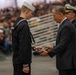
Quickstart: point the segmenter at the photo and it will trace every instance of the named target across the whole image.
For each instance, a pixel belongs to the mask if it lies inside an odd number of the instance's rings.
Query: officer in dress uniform
[[[68,19],[72,22],[76,29],[76,7],[74,7],[70,5],[65,5],[65,12]]]
[[[27,20],[32,17],[33,12],[35,9],[35,8],[32,4],[25,2],[24,2],[21,8],[21,12],[20,17],[19,16],[15,23],[12,29],[12,42],[13,56],[13,62],[14,74],[12,75],[30,75],[31,69],[31,53],[32,55],[31,46],[31,36],[32,36],[29,28]]]

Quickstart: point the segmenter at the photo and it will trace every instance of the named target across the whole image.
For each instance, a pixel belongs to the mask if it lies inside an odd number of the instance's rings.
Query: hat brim
[[[65,10],[65,12],[72,12],[73,13],[75,11],[71,10]]]

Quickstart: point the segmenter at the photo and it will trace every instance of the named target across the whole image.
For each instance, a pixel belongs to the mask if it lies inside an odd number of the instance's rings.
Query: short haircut
[[[54,6],[53,9],[58,13],[63,13],[61,14],[65,15],[65,10],[63,6]]]
[[[22,4],[21,11],[21,12],[25,12],[26,10],[30,10],[28,8],[23,5]]]

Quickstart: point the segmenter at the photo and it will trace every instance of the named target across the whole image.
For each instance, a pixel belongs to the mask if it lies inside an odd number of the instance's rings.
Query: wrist
[[[24,64],[23,67],[28,67],[28,64]]]

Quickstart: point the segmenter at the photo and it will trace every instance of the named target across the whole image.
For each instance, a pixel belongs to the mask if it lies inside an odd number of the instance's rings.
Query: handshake
[[[44,46],[42,47],[38,46],[34,48],[35,52],[37,52],[41,55],[43,56],[47,56],[49,51],[51,51],[53,48],[53,46]]]

